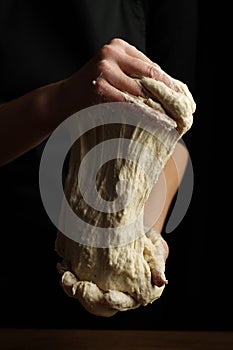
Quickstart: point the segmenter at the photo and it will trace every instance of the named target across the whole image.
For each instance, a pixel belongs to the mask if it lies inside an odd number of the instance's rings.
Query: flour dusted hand
[[[133,78],[143,91],[143,96],[136,96],[123,90],[121,94],[129,106],[136,106],[136,110],[145,118],[149,115],[160,127],[160,134],[153,134],[139,126],[113,125],[103,125],[81,136],[80,140],[72,146],[68,174],[65,186],[65,195],[73,211],[84,221],[88,223],[93,227],[110,227],[117,230],[118,226],[131,224],[133,216],[140,217],[134,226],[129,226],[132,232],[127,232],[131,238],[137,230],[136,238],[126,243],[102,248],[91,244],[85,245],[68,238],[62,232],[58,232],[55,247],[62,260],[57,266],[58,270],[61,275],[61,284],[65,292],[71,297],[77,298],[82,305],[91,313],[102,316],[111,316],[120,311],[124,311],[147,305],[160,297],[167,282],[165,275],[165,263],[167,255],[166,243],[160,234],[152,228],[145,232],[143,220],[140,216],[151,189],[146,182],[139,166],[133,162],[119,158],[106,163],[100,170],[96,179],[96,186],[101,197],[114,202],[116,183],[120,180],[130,180],[133,185],[134,199],[120,211],[112,212],[101,212],[87,205],[80,191],[77,175],[83,155],[98,143],[110,139],[119,139],[119,146],[123,137],[130,140],[127,151],[130,156],[134,150],[134,141],[138,141],[150,150],[157,160],[146,158],[144,154],[137,154],[138,163],[145,162],[144,171],[151,176],[151,183],[155,184],[159,175],[170,157],[178,140],[191,127],[195,110],[195,103],[186,85],[181,82],[170,77],[157,66],[157,74],[156,78],[140,77]]]

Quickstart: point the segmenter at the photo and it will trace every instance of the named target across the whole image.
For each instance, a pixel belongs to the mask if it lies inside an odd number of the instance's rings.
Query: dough
[[[151,190],[180,137],[191,128],[196,105],[191,94],[185,84],[168,76],[161,69],[161,74],[167,77],[168,84],[148,77],[135,78],[142,88],[145,94],[145,98],[132,96],[122,91],[128,106],[136,107],[138,111],[145,118],[149,117],[154,118],[160,126],[160,134],[154,135],[141,127],[122,124],[102,126],[96,128],[85,134],[72,146],[68,174],[65,185],[65,195],[71,207],[76,214],[95,229],[95,227],[112,228],[116,234],[113,243],[103,247],[95,246],[95,242],[85,245],[67,237],[62,232],[58,232],[55,244],[55,248],[62,261],[56,266],[61,276],[61,285],[68,296],[76,298],[91,313],[101,316],[111,316],[120,311],[124,311],[147,305],[160,297],[167,282],[165,275],[165,250],[163,238],[151,228],[146,232],[141,213]],[[135,152],[135,141],[140,142],[156,157],[157,161],[147,156],[142,152],[138,152],[137,156],[138,164],[131,161],[119,158],[108,162],[102,166],[96,178],[96,186],[101,197],[108,201],[112,201],[114,210],[114,200],[116,196],[116,185],[119,180],[130,180],[133,185],[133,200],[117,212],[102,212],[87,205],[80,191],[77,174],[84,155],[98,143],[103,141],[122,138],[130,140],[127,151],[129,155]],[[135,216],[139,219],[128,228],[126,244],[122,243],[117,233],[118,228],[132,223]],[[138,165],[141,161],[144,165],[144,169],[150,177],[150,186],[145,178],[145,174]],[[126,183],[123,193],[127,194],[130,190]]]

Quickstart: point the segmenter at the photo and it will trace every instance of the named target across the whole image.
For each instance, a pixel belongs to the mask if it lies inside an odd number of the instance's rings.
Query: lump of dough
[[[72,146],[68,174],[65,185],[65,195],[73,211],[83,220],[93,227],[110,227],[116,230],[122,224],[127,226],[135,215],[140,218],[134,226],[130,226],[129,230],[138,231],[136,238],[126,243],[102,248],[91,244],[89,245],[82,244],[67,237],[62,232],[58,232],[55,244],[55,248],[62,260],[56,267],[61,274],[61,285],[68,296],[75,298],[85,307],[87,311],[96,315],[108,317],[119,311],[124,311],[147,305],[160,297],[167,282],[165,275],[165,257],[166,253],[163,237],[152,229],[145,233],[143,220],[140,215],[151,190],[146,183],[145,178],[137,164],[120,158],[108,162],[102,166],[96,178],[96,186],[102,198],[111,201],[115,199],[115,187],[119,180],[130,179],[134,186],[134,200],[118,212],[101,212],[87,205],[79,189],[78,176],[79,167],[83,157],[88,151],[98,143],[107,139],[125,138],[131,140],[137,141],[144,145],[156,156],[157,162],[146,158],[144,154],[137,154],[137,160],[145,163],[146,173],[151,175],[151,184],[155,184],[161,171],[171,155],[178,140],[191,127],[195,110],[195,103],[186,85],[168,76],[172,88],[160,81],[146,77],[136,78],[145,93],[145,97],[136,97],[122,91],[128,105],[137,106],[139,112],[143,115],[152,115],[161,126],[160,137],[152,134],[140,127],[129,125],[106,125],[96,128],[81,136],[81,139]],[[134,151],[134,144],[129,144],[127,151],[129,155]],[[135,232],[126,232],[130,235],[134,236]],[[175,138],[171,132],[176,130]]]
[[[56,250],[64,259],[57,267],[62,274],[62,278],[61,282],[64,289],[67,294],[72,297],[77,298],[88,311],[97,315],[108,316],[118,311],[123,311],[135,308],[141,305],[146,305],[160,297],[167,281],[164,273],[165,267],[164,256],[166,253],[161,235],[153,231],[153,241],[146,235],[128,244],[118,247],[101,248],[89,247],[73,241],[59,232],[56,244]],[[159,280],[157,285],[152,282],[151,270],[155,270]]]

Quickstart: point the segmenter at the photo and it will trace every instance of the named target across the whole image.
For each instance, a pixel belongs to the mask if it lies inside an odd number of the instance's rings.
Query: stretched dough
[[[107,139],[116,138],[126,138],[133,141],[138,141],[150,150],[156,156],[157,162],[155,162],[143,154],[138,154],[138,160],[145,163],[146,172],[151,176],[151,183],[155,184],[162,170],[180,137],[189,130],[192,124],[195,110],[195,103],[186,85],[168,76],[170,86],[152,78],[142,77],[136,79],[145,93],[145,97],[136,97],[122,91],[127,103],[137,106],[139,112],[151,115],[160,123],[161,127],[159,138],[139,126],[119,125],[105,125],[92,130],[81,137],[81,139],[72,146],[68,174],[65,186],[65,195],[73,211],[82,219],[93,226],[117,228],[122,225],[127,225],[136,214],[139,218],[135,227],[131,226],[131,230],[139,231],[136,238],[124,244],[100,248],[93,245],[84,245],[65,236],[62,232],[58,232],[55,244],[55,249],[62,259],[57,267],[62,276],[61,284],[65,292],[71,297],[77,298],[82,305],[91,313],[102,316],[111,316],[120,311],[124,311],[147,305],[160,297],[167,282],[165,275],[165,254],[164,241],[160,234],[151,229],[146,232],[140,215],[151,190],[146,184],[144,175],[135,163],[121,159],[115,159],[105,164],[100,170],[96,179],[96,186],[101,196],[107,200],[114,201],[116,193],[115,189],[117,181],[128,179],[134,184],[134,199],[121,210],[115,213],[101,212],[87,205],[80,192],[77,175],[83,155],[98,143]],[[128,153],[131,154],[134,150],[134,143],[128,145]]]

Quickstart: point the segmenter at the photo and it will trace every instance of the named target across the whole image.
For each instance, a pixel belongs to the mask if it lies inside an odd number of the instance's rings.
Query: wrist
[[[67,103],[65,97],[66,93],[65,92],[66,88],[65,87],[65,81],[61,80],[61,81],[47,85],[38,89],[35,98],[34,109],[37,116],[38,123],[39,127],[43,128],[43,132],[48,135],[54,131],[58,125],[64,121],[69,115],[67,107]]]

